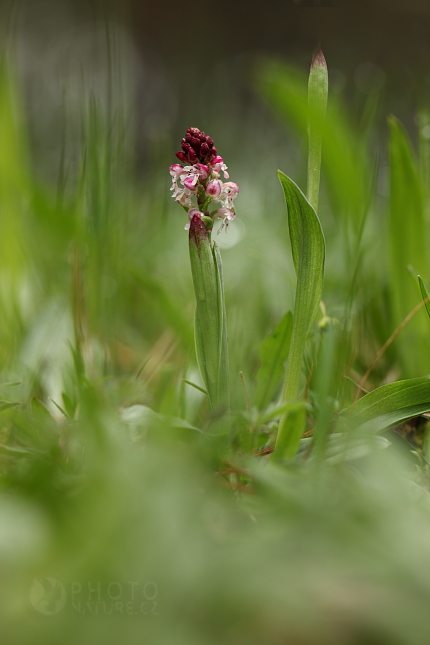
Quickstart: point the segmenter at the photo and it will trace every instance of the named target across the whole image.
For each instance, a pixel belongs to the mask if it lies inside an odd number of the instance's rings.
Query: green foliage
[[[388,384],[380,387],[367,394],[356,403],[342,412],[339,420],[340,428],[357,428],[378,432],[411,418],[430,411],[430,377],[423,377]]]
[[[285,403],[292,402],[297,398],[306,340],[308,334],[318,309],[322,293],[324,270],[325,246],[324,239],[319,220],[314,210],[296,184],[282,173],[277,171],[283,188],[288,209],[288,218],[293,259],[297,278],[296,296],[290,345],[289,349],[283,399]],[[282,458],[287,444],[292,443],[287,452],[294,455],[297,449],[300,436],[291,430],[291,424],[287,423],[287,417],[283,415],[279,428],[279,436],[275,453],[275,458]]]
[[[413,286],[414,278],[411,274],[410,267],[417,273],[427,276],[429,271],[427,232],[427,221],[423,190],[418,166],[414,158],[410,143],[403,127],[395,117],[389,117],[390,133],[389,155],[390,161],[389,235],[390,255],[390,296],[392,311],[393,329],[401,322],[418,303],[417,293]],[[405,343],[401,356],[404,373],[409,376],[429,371],[427,355],[419,350],[419,344],[425,337],[427,322],[424,316],[419,315],[409,324],[405,334]]]
[[[229,369],[227,339],[227,329],[221,259],[218,248],[215,243],[211,243],[203,223],[194,226],[191,222],[189,245],[191,266],[196,299],[195,324],[195,340],[196,354],[200,372],[208,394],[211,408],[215,408],[221,405],[228,405],[229,397]]]

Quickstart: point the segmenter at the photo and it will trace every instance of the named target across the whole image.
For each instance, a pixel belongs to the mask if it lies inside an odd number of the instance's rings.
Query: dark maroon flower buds
[[[216,148],[213,145],[213,139],[197,128],[192,127],[187,130],[185,138],[183,138],[181,142],[182,152],[176,153],[177,158],[183,162],[187,161],[193,164],[197,162],[204,163],[208,163],[216,156],[217,152]]]
[[[219,233],[223,228],[227,229],[228,225],[235,217],[235,211],[233,202],[239,191],[237,184],[231,181],[224,182],[219,178],[222,172],[225,179],[229,179],[228,169],[222,157],[218,155],[212,139],[196,128],[189,128],[181,142],[182,150],[176,153],[177,159],[185,165],[176,163],[170,166],[170,174],[172,178],[172,197],[187,211],[190,221],[186,224],[185,229],[190,231],[190,242],[197,242],[197,230],[203,231],[208,242],[207,231],[211,232],[215,218],[223,220],[217,232]],[[212,203],[221,205],[216,210],[209,213],[208,206]]]
[[[187,157],[189,162],[193,164],[197,161],[197,156],[194,150],[192,149],[191,148],[188,152]]]
[[[200,156],[204,158],[207,154],[209,151],[209,147],[206,141],[201,145],[200,150]]]

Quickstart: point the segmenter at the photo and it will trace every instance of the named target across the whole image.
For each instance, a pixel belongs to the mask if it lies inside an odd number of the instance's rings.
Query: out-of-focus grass
[[[64,142],[57,182],[48,181],[38,165],[25,126],[26,104],[13,68],[4,63],[0,76],[0,566],[0,617],[4,643],[73,642],[236,643],[427,643],[426,613],[430,592],[428,469],[407,448],[400,457],[384,437],[335,436],[311,455],[309,438],[303,440],[298,461],[288,467],[271,465],[252,451],[269,444],[278,414],[246,409],[239,371],[243,370],[252,405],[262,399],[257,389],[260,344],[293,305],[295,283],[283,196],[275,172],[278,164],[301,184],[304,157],[275,120],[256,111],[248,117],[224,111],[221,120],[214,105],[206,123],[196,123],[214,136],[241,191],[237,201],[238,215],[227,236],[219,238],[223,256],[231,364],[233,441],[209,434],[205,396],[180,380],[200,383],[195,361],[192,329],[194,304],[184,217],[169,195],[168,166],[179,143],[170,134],[149,149],[150,168],[145,178],[136,177],[133,144],[134,125],[128,111],[110,110],[98,95],[84,97]],[[384,207],[374,195],[374,159],[340,101],[332,101],[323,156],[326,161],[320,214],[327,241],[327,265],[324,298],[328,318],[323,324],[338,331],[336,342],[315,324],[308,342],[303,384],[308,380],[309,424],[317,422],[328,432],[328,417],[353,401],[356,387],[344,377],[359,379],[376,352],[399,322],[392,307],[389,237]],[[306,80],[271,62],[266,75],[266,95],[281,108],[285,124],[305,135]],[[391,371],[412,376],[406,353],[424,354],[426,328],[413,342],[400,335],[369,381],[378,386]],[[400,240],[396,229],[391,236],[392,250]],[[371,127],[371,118],[365,118],[364,133]],[[403,273],[394,286],[401,290]]]

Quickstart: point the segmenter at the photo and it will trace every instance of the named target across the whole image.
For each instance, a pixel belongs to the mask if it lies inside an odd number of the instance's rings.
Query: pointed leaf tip
[[[200,248],[201,244],[209,241],[208,234],[206,227],[204,223],[201,218],[196,215],[194,215],[191,220],[190,224],[189,233],[189,241],[194,243],[199,250]]]
[[[319,48],[317,52],[315,54],[312,60],[311,66],[311,70],[316,66],[323,67],[326,71],[327,69],[327,63],[321,48]]]

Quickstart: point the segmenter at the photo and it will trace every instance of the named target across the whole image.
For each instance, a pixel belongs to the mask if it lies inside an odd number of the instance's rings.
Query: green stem
[[[309,112],[308,123],[308,162],[307,195],[308,200],[316,212],[318,211],[319,194],[323,127],[327,102],[328,84],[327,65],[321,49],[319,49],[312,62],[309,78],[308,91],[308,108]]]
[[[306,214],[306,205],[300,204],[299,196],[286,195],[289,213],[290,236],[292,240],[293,256],[297,278],[296,296],[291,339],[288,357],[283,398],[283,404],[293,403],[298,397],[303,360],[307,334],[315,315],[315,294],[319,300],[321,294],[319,290],[309,292],[309,277],[305,268],[309,263],[317,265],[317,257],[322,263],[320,286],[322,291],[322,280],[324,261],[324,241],[316,213],[318,207],[323,130],[327,101],[328,83],[327,64],[320,48],[312,61],[309,79],[308,92],[308,131],[309,143],[308,154],[307,209],[311,205],[314,211]],[[298,415],[284,414],[280,420],[277,441],[273,455],[273,459],[293,459],[296,453],[305,422],[305,412]],[[313,255],[311,229],[308,224],[313,221],[321,236],[320,255]],[[296,207],[299,214],[299,221],[292,215]]]
[[[190,222],[189,244],[191,267],[196,299],[195,328],[195,340],[197,361],[208,396],[210,409],[223,408],[226,412],[229,407],[229,367],[227,341],[227,333],[222,266],[219,250],[215,242],[210,242],[210,232],[206,226],[213,223],[210,218],[194,216]]]

